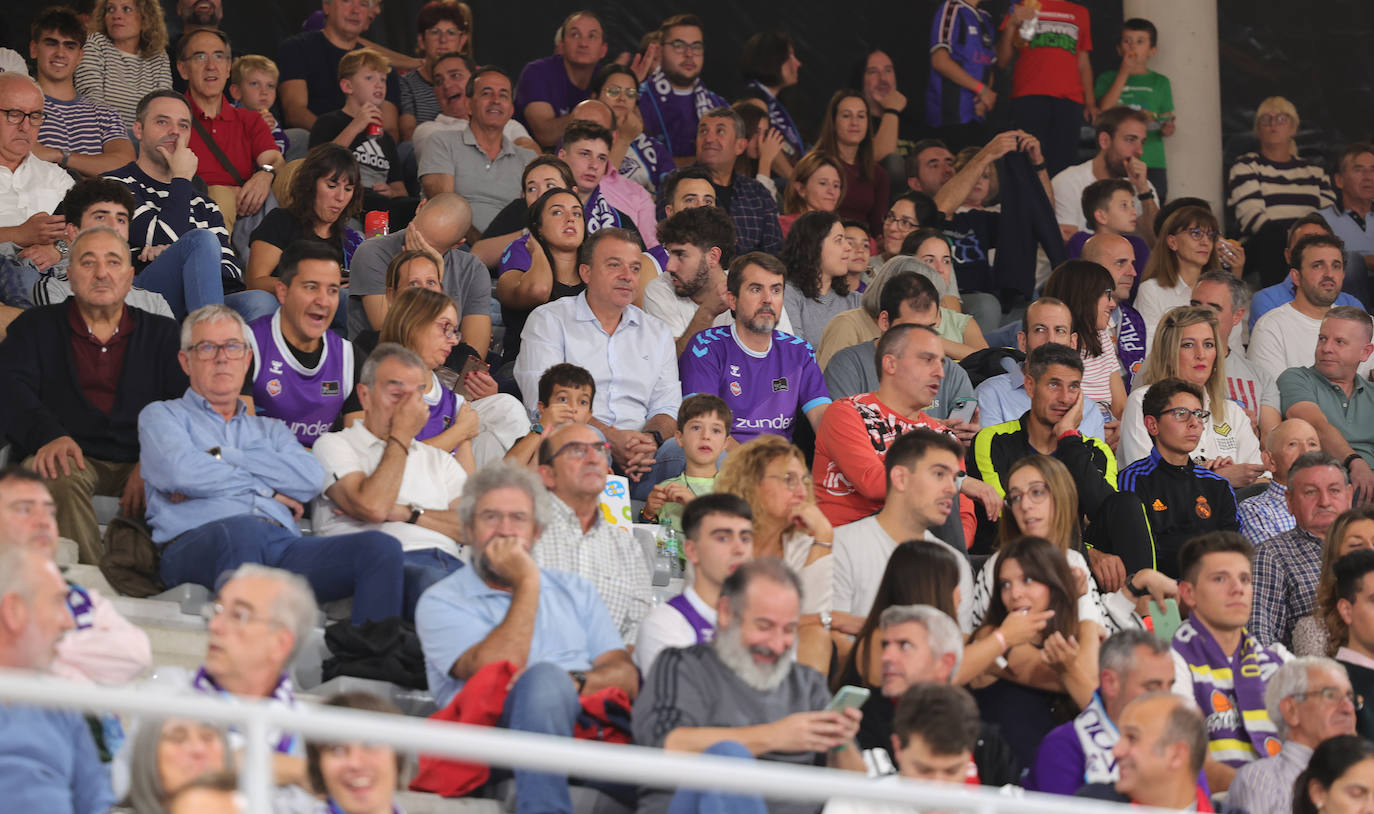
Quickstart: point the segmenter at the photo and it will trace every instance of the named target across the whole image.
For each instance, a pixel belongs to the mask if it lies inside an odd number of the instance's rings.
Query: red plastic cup
[[[389,213],[386,211],[374,210],[364,214],[364,234],[365,238],[371,238],[376,236],[389,234]]]

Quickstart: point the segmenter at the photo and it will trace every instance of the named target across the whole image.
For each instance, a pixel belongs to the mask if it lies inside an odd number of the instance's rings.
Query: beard
[[[791,671],[795,663],[796,644],[784,653],[776,653],[761,645],[747,646],[743,643],[739,626],[733,626],[718,631],[713,643],[713,648],[722,662],[747,685],[757,690],[766,692],[777,688]],[[776,661],[770,666],[761,666],[754,659],[754,654],[776,656]]]
[[[1116,178],[1126,178],[1128,174],[1125,165],[1124,160],[1109,153],[1104,156],[1104,161],[1109,177]]]
[[[505,589],[513,588],[509,580],[494,569],[483,553],[474,552],[471,561],[471,565],[480,578],[494,586]]]
[[[747,330],[756,334],[771,334],[778,322],[778,316],[770,311],[756,311],[751,317],[740,320],[740,324]]]
[[[689,76],[675,70],[670,69],[665,65],[661,65],[664,74],[669,80],[673,84],[679,87],[686,87],[694,84],[699,74]]]
[[[1341,288],[1337,288],[1334,293],[1329,294],[1320,287],[1320,281],[1316,284],[1310,285],[1303,281],[1301,288],[1305,297],[1312,305],[1324,308],[1328,308],[1334,304],[1340,293]]]
[[[709,266],[703,258],[694,276],[680,285],[674,282],[674,292],[676,296],[683,298],[692,298],[699,294],[705,288],[709,281]]]

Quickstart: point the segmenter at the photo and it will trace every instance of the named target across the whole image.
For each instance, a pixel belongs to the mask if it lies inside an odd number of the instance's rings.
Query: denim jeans
[[[437,548],[429,548],[403,552],[404,593],[403,608],[403,615],[406,620],[413,620],[415,607],[421,595],[430,587],[452,573],[464,567],[460,560]]]
[[[712,790],[701,790],[682,788],[672,796],[666,814],[766,814],[767,808],[762,798],[758,796]],[[753,756],[746,747],[735,741],[726,741],[716,743],[704,750],[704,754],[753,760]]]
[[[502,727],[513,730],[571,738],[580,706],[576,688],[567,671],[556,665],[545,662],[530,665],[520,677],[507,695],[500,723]],[[573,809],[566,776],[516,768],[515,772],[516,814],[572,814]]]
[[[212,521],[175,537],[161,549],[160,576],[168,587],[191,582],[216,592],[221,575],[251,561],[301,574],[308,580],[319,603],[353,596],[352,623],[357,624],[399,616],[402,612],[403,588],[403,557],[399,542],[382,532],[370,531],[327,537],[301,536],[260,516],[245,514]]]
[[[168,247],[141,272],[136,275],[134,284],[163,296],[177,320],[183,320],[187,314],[207,304],[223,304],[224,298],[222,276],[222,247],[217,237],[208,230],[196,229],[189,232]]]

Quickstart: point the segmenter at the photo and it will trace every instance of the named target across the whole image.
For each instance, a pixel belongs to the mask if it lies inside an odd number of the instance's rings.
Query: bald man
[[[588,99],[575,106],[570,115],[571,121],[593,122],[607,129],[613,136],[608,158],[608,166],[600,184],[600,191],[610,205],[627,215],[634,221],[647,249],[659,244],[654,227],[657,221],[654,201],[648,191],[638,183],[620,175],[617,169],[624,157],[626,148],[617,130],[618,122],[613,112],[603,101]]]
[[[1146,327],[1144,319],[1130,304],[1138,271],[1135,265],[1135,252],[1127,238],[1119,234],[1101,232],[1086,240],[1080,258],[1098,263],[1107,269],[1115,282],[1115,295],[1118,305],[1111,315],[1110,329],[1116,342],[1118,357],[1125,372],[1123,380],[1129,392],[1133,378],[1143,364],[1146,352]]]
[[[358,247],[352,259],[349,282],[350,301],[348,325],[350,337],[368,329],[380,330],[387,311],[385,272],[390,260],[407,248],[427,245],[445,258],[440,288],[455,302],[459,312],[462,339],[478,357],[485,357],[491,338],[491,318],[490,313],[491,279],[486,267],[473,255],[458,248],[472,226],[472,208],[460,194],[449,192],[437,195],[421,203],[413,220],[404,230],[367,239]]]
[[[73,178],[57,164],[41,160],[32,153],[44,115],[44,96],[38,85],[26,75],[13,72],[0,72],[0,107],[8,115],[0,115],[0,166],[7,170],[0,179],[0,244],[13,243],[15,248],[0,254],[0,315],[0,339],[11,321],[25,308],[32,304],[31,291],[41,271],[60,261],[66,254],[63,218],[51,214],[74,182]],[[18,116],[18,122],[11,121],[11,116]]]
[[[1310,423],[1302,419],[1295,418],[1283,421],[1272,429],[1265,440],[1261,461],[1273,475],[1273,479],[1265,490],[1240,502],[1238,508],[1241,532],[1254,545],[1293,529],[1297,523],[1288,506],[1286,497],[1289,470],[1300,454],[1321,449],[1318,433]]]
[[[1117,801],[1172,810],[1213,811],[1207,794],[1198,784],[1197,779],[1206,755],[1208,742],[1206,723],[1190,699],[1165,691],[1143,695],[1126,706],[1117,722],[1121,736],[1113,750],[1121,777],[1113,784],[1097,783],[1084,786],[1075,796]]]

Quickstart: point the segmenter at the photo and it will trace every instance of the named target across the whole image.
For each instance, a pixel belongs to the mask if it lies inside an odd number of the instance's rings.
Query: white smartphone
[[[978,405],[978,399],[971,397],[963,397],[956,400],[953,408],[948,415],[947,419],[951,421],[958,420],[966,423],[970,422]]]
[[[827,706],[827,711],[840,711],[847,708],[855,708],[862,707],[870,697],[871,693],[867,688],[850,685],[844,685],[836,692]]]

